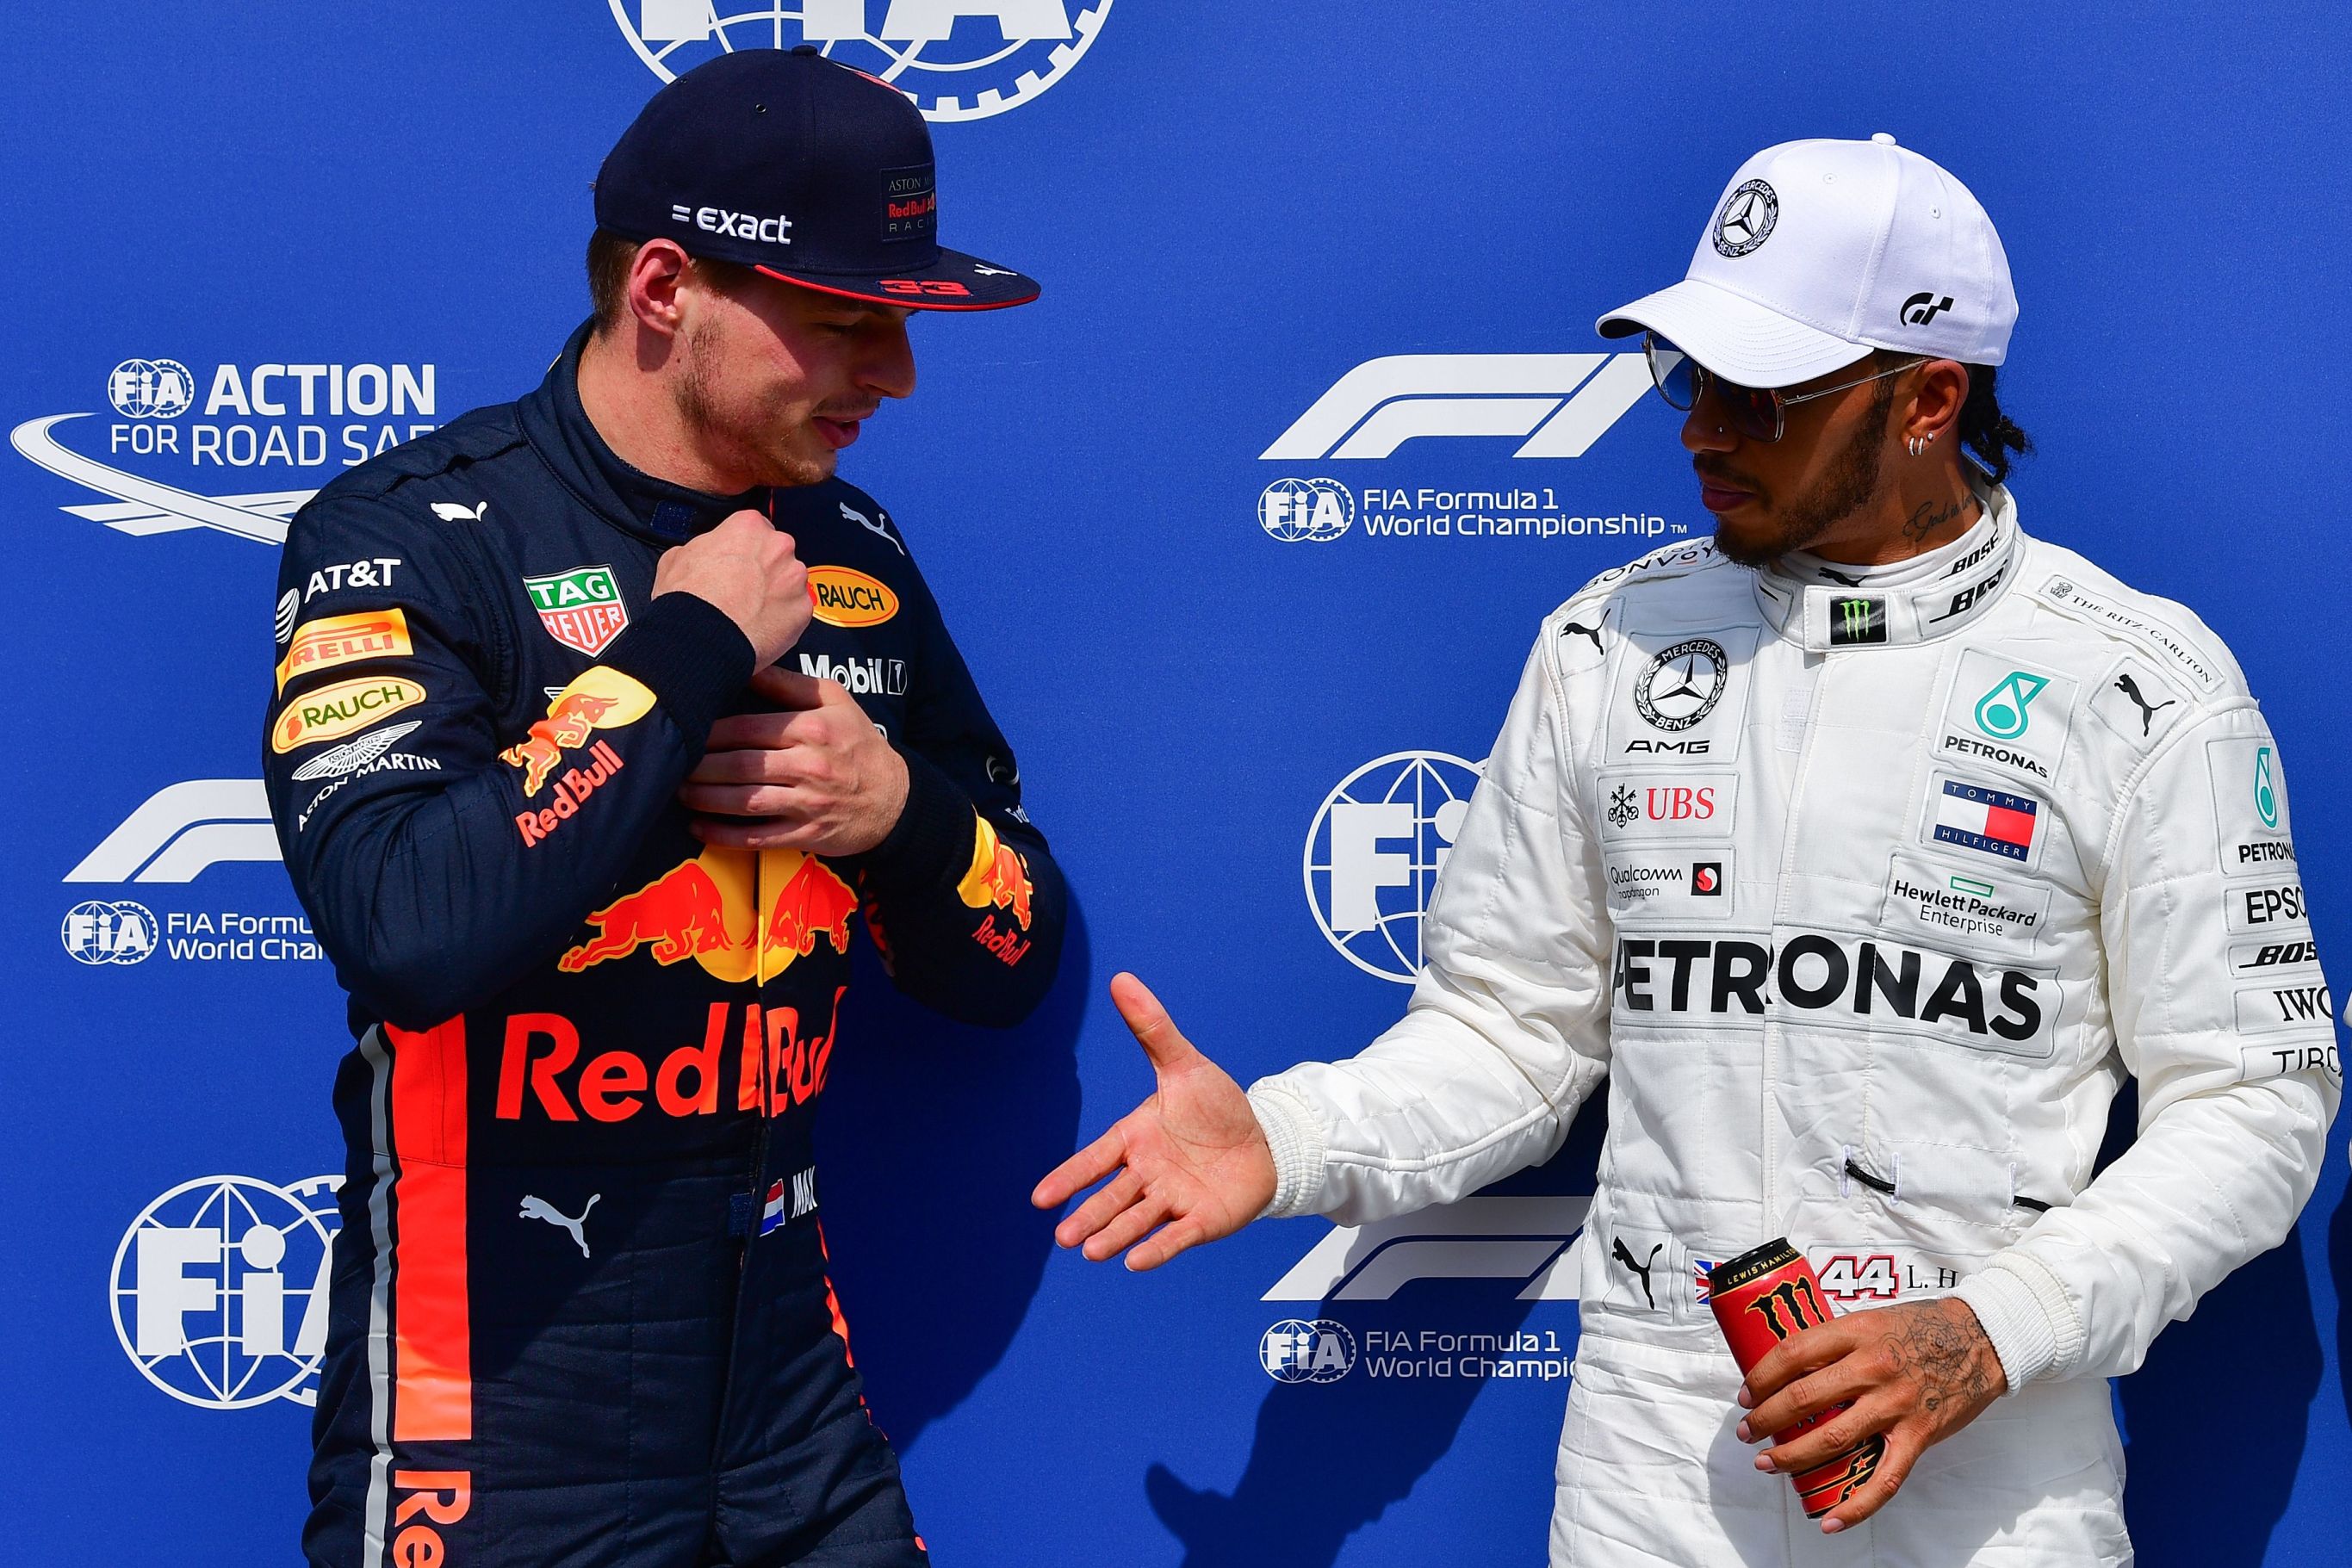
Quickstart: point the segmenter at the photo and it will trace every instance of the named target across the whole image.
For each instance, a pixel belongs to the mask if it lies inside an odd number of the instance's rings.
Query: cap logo
[[[1915,293],[1904,302],[1900,314],[1901,320],[1907,325],[1922,326],[1931,323],[1937,315],[1953,307],[1953,299],[1948,296],[1938,298],[1931,290]]]
[[[1727,258],[1746,256],[1761,246],[1771,234],[1777,223],[1778,206],[1777,195],[1770,184],[1759,178],[1743,183],[1728,196],[1714,225],[1712,236],[1715,248]]]
[[[934,239],[937,230],[938,202],[934,170],[931,164],[884,171],[884,207],[881,237],[886,242]]]
[[[732,212],[708,206],[692,208],[680,203],[671,206],[671,221],[714,234],[761,243],[786,246],[793,244],[788,233],[793,221],[782,214],[765,217],[751,214]]]

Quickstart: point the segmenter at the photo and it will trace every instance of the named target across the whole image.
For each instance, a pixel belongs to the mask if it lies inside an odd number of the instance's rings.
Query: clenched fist
[[[756,669],[769,666],[798,642],[813,616],[805,567],[797,559],[793,539],[760,513],[748,508],[732,514],[708,532],[665,552],[657,561],[653,595],[685,591],[706,601],[729,616],[753,645]]]

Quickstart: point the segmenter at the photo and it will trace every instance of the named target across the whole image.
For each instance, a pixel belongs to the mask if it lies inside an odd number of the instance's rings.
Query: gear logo
[[[1030,101],[1055,85],[1084,57],[1107,20],[1113,0],[1074,5],[1071,0],[775,0],[727,12],[714,0],[607,0],[613,19],[639,59],[665,82],[720,53],[755,47],[790,48],[804,43],[906,93],[929,120],[940,122],[988,119]]]
[[[1326,798],[1314,819],[1304,854],[1305,890],[1319,927],[1331,945],[1357,968],[1383,979],[1412,985],[1422,965],[1422,919],[1433,900],[1440,874],[1465,819],[1483,766],[1444,752],[1406,751],[1377,758],[1352,772]]]
[[[1728,196],[1715,224],[1712,235],[1714,246],[1720,255],[1733,259],[1758,249],[1769,236],[1778,222],[1778,196],[1769,183],[1759,178],[1743,183]]]
[[[152,1385],[182,1403],[215,1410],[245,1409],[279,1399],[313,1406],[325,1346],[331,1243],[340,1225],[335,1195],[342,1178],[321,1175],[284,1186],[249,1176],[224,1175],[181,1183],[150,1203],[131,1223],[116,1249],[109,1291],[118,1338],[126,1355]]]

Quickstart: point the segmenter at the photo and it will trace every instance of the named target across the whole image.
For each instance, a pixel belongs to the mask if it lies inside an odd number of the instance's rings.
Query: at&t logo
[[[666,81],[722,52],[814,43],[830,57],[884,80],[906,93],[929,120],[947,121],[983,119],[1011,110],[1052,88],[1086,54],[1107,19],[1113,0],[1074,5],[1067,0],[772,0],[765,7],[749,3],[722,16],[719,0],[606,0],[627,44],[648,68]]]
[[[1328,478],[1280,479],[1268,486],[1261,496],[1258,517],[1265,532],[1284,542],[1332,542],[1346,534],[1355,520],[1356,505],[1353,494],[1347,486]]]
[[[1313,821],[1304,856],[1305,887],[1319,927],[1336,948],[1360,970],[1385,979],[1412,984],[1422,964],[1421,924],[1444,862],[1460,831],[1481,771],[1480,766],[1446,753],[1407,751],[1381,758],[1350,773],[1325,800]]]
[[[1290,1319],[1273,1324],[1262,1336],[1259,1352],[1262,1367],[1277,1382],[1287,1384],[1327,1384],[1338,1381],[1352,1369],[1358,1354],[1355,1335],[1347,1326],[1334,1320],[1319,1319],[1311,1321]]]
[[[116,1330],[124,1352],[148,1381],[177,1400],[214,1410],[243,1409],[281,1398],[307,1406],[316,1403],[316,1378],[325,1348],[331,1239],[339,1228],[334,1195],[341,1177],[321,1175],[283,1187],[253,1177],[215,1175],[183,1183],[158,1197],[131,1223],[115,1254],[110,1292]]]

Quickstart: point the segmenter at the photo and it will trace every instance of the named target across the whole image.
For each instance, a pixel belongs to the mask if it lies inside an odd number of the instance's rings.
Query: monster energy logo
[[[2254,791],[2257,810],[2264,827],[2275,829],[2279,826],[2278,806],[2271,767],[2272,747],[2263,747],[2257,750]]]
[[[1830,605],[1830,641],[1832,645],[1864,643],[1884,643],[1887,639],[1885,601],[1878,598],[1848,597],[1832,600]]]
[[[1776,1340],[1784,1340],[1801,1330],[1827,1320],[1830,1315],[1821,1302],[1811,1280],[1800,1276],[1780,1281],[1748,1305],[1747,1310],[1760,1314]]]
[[[2014,740],[2021,737],[2029,727],[2028,705],[2050,684],[2046,678],[2020,670],[2004,676],[1979,700],[1974,710],[1975,722],[1983,733],[1997,739]]]

